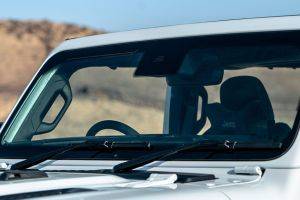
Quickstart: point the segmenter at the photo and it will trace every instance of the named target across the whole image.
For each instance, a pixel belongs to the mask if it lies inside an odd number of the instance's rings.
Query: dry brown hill
[[[98,31],[84,27],[80,27],[76,25],[68,24],[53,23],[45,20],[43,21],[27,21],[5,20],[0,20],[0,76],[1,74],[0,83],[0,122],[5,118],[15,102],[17,97],[31,78],[49,52],[59,43],[65,39],[70,37],[74,37],[88,35],[103,33],[105,31]]]
[[[77,25],[54,23],[47,21],[26,21],[4,20],[0,20],[0,72],[1,76],[0,83],[0,92],[13,91],[18,92],[23,89],[24,85],[32,76],[49,52],[60,42],[69,37],[73,37],[96,34],[102,33],[102,31],[98,31],[83,27],[75,26]]]

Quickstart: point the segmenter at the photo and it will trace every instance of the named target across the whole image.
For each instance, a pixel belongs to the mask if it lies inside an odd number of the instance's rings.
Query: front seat
[[[220,94],[220,103],[207,104],[207,116],[210,121],[211,125],[210,129],[205,134],[234,135],[242,135],[253,136],[258,139],[267,139],[271,137],[272,139],[281,141],[287,137],[290,132],[289,126],[283,123],[275,124],[274,114],[270,100],[264,86],[258,78],[250,76],[239,76],[230,78],[221,85]]]

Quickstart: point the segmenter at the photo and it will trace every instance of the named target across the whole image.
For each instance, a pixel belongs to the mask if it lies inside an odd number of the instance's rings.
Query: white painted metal
[[[267,161],[242,161],[238,162],[212,161],[185,161],[155,162],[141,168],[143,169],[160,170],[172,172],[214,173],[218,179],[212,181],[208,181],[180,184],[175,184],[171,176],[161,177],[160,182],[148,184],[151,180],[142,183],[147,187],[137,188],[137,182],[111,175],[87,174],[65,173],[50,173],[50,177],[40,179],[4,182],[0,182],[0,196],[10,194],[62,188],[91,188],[97,190],[93,192],[70,194],[60,196],[46,197],[42,199],[108,199],[112,200],[117,199],[152,199],[163,200],[170,199],[174,200],[179,199],[209,199],[213,200],[222,199],[240,199],[247,200],[253,199],[257,200],[262,199],[300,199],[300,193],[299,186],[300,180],[300,140],[298,136],[295,142],[288,152],[278,158]],[[62,51],[89,47],[158,39],[197,36],[239,33],[273,31],[300,30],[300,16],[291,16],[289,17],[279,17],[248,19],[203,23],[183,25],[137,30],[118,33],[114,33],[69,40],[64,42],[50,54],[45,62],[54,55]],[[61,161],[48,161],[36,166],[41,169],[56,170],[75,169],[73,170],[106,169],[122,161],[59,160]],[[0,162],[12,164],[19,160],[10,159],[0,159]],[[266,170],[262,176],[257,167],[261,167]],[[244,171],[252,173],[229,173],[235,170],[239,172]]]

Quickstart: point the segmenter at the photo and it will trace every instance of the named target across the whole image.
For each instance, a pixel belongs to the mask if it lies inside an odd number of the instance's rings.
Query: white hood
[[[42,199],[107,199],[111,200],[118,199],[172,199],[191,199],[204,200],[230,199],[223,191],[224,188],[237,187],[247,187],[246,185],[256,184],[257,178],[256,176],[230,176],[231,178],[227,176],[219,177],[215,180],[186,183],[175,183],[177,176],[176,174],[153,174],[146,180],[137,180],[127,179],[113,175],[105,174],[77,173],[55,172],[48,172],[48,178],[27,179],[10,181],[4,181],[0,182],[0,198],[4,196],[13,198],[16,197],[33,197],[37,198],[37,193],[43,194]],[[63,194],[54,194],[45,195],[46,191],[60,190],[61,189],[73,189]],[[31,193],[35,192],[36,194],[32,196],[27,193]],[[8,195],[19,195],[17,196],[6,196]]]

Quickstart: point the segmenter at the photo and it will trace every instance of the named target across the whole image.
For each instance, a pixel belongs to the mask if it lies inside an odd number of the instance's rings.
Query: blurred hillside
[[[0,19],[0,72],[1,76],[0,83],[0,92],[11,92],[13,91],[18,92],[23,89],[25,84],[29,81],[34,73],[43,61],[44,59],[52,49],[66,38],[73,37],[96,34],[102,33],[91,29],[70,24],[60,24],[47,21],[17,21],[9,20],[1,21]]]
[[[4,20],[0,20],[0,72],[1,76],[0,81],[0,121],[3,121],[15,102],[17,97],[23,90],[45,58],[54,47],[67,38],[81,36],[104,33],[102,31],[98,31],[70,24],[64,24],[54,23],[47,21],[26,21]]]

